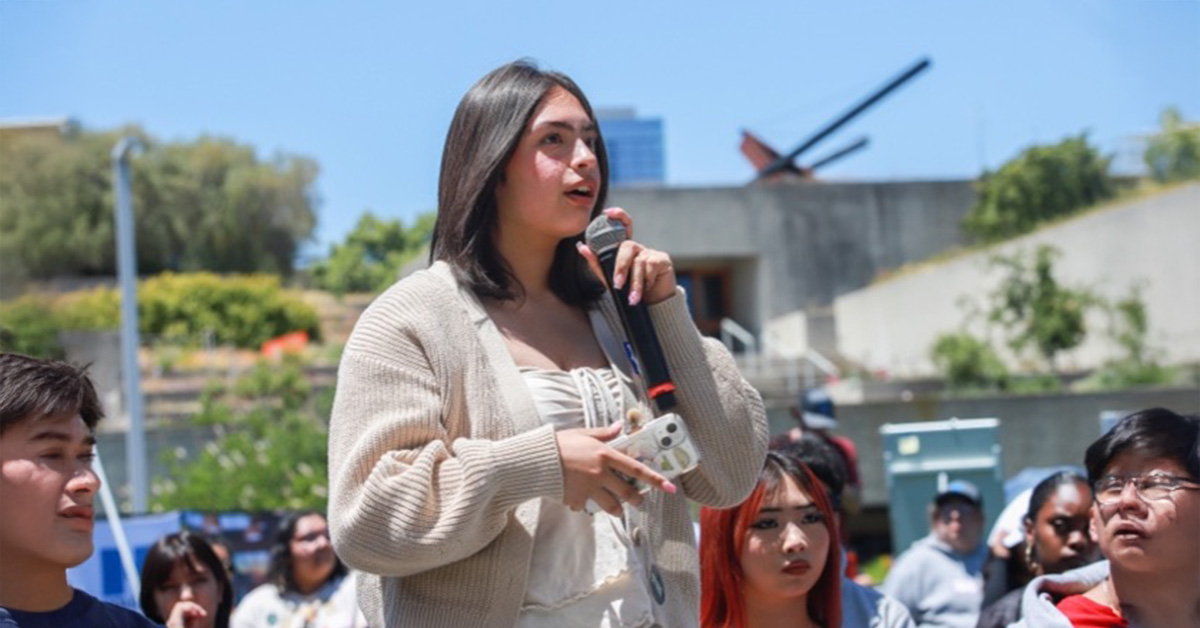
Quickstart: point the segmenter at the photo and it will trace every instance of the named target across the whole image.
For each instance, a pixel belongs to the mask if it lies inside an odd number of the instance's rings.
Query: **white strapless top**
[[[571,511],[563,503],[542,499],[526,592],[518,624],[519,628],[608,628],[649,626],[653,621],[651,595],[640,556],[630,541],[624,520],[602,512],[594,515]],[[556,430],[609,425],[625,416],[626,401],[633,394],[611,368],[578,368],[567,371],[520,367],[520,371],[531,393],[543,424],[553,424]]]

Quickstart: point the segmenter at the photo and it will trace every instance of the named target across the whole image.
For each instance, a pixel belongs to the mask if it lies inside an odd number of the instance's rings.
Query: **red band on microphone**
[[[648,394],[651,399],[654,399],[663,394],[673,392],[677,389],[672,382],[668,381],[653,387],[648,390]]]

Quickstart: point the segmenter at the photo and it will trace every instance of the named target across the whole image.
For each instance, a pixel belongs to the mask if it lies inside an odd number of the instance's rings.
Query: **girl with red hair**
[[[770,451],[755,489],[741,505],[725,510],[701,509],[700,557],[701,567],[701,625],[705,628],[764,628],[770,626],[841,628],[840,577],[840,552],[834,527],[834,514],[826,491],[805,464],[784,452]]]

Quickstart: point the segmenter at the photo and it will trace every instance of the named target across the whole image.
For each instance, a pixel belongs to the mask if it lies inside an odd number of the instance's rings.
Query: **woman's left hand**
[[[633,240],[632,220],[626,211],[620,208],[608,208],[603,210],[603,214],[622,223],[626,229],[627,239],[619,246],[614,271],[614,287],[619,290],[629,284],[628,299],[630,306],[645,301],[649,306],[658,303],[673,295],[677,284],[673,264],[668,254],[644,246]],[[598,278],[607,285],[603,271],[595,254],[584,243],[579,243],[577,248]]]

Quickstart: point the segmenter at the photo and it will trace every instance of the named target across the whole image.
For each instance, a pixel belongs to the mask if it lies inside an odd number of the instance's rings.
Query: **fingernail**
[[[677,494],[677,487],[672,483],[668,481],[665,481],[662,486],[665,491],[671,494]]]
[[[586,247],[586,245],[582,242],[576,242],[576,247],[578,251],[583,251]]]
[[[641,296],[639,291],[634,290],[629,293],[628,301],[630,306],[636,305],[640,300]]]
[[[620,273],[615,273],[613,280],[613,285],[615,289],[620,289],[623,287],[625,279],[624,275]]]

